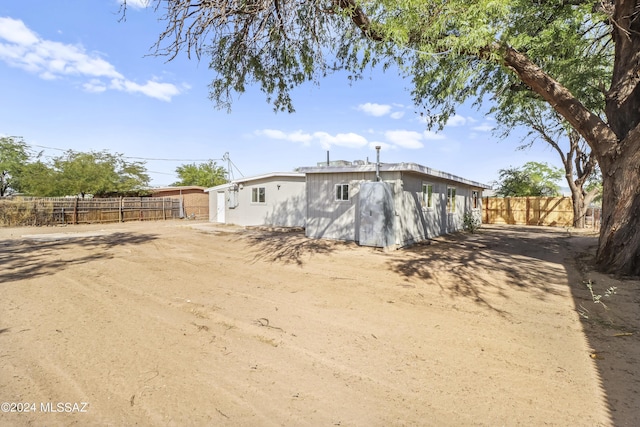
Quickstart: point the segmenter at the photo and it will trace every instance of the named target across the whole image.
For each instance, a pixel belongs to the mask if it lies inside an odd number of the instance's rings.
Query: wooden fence
[[[489,224],[537,225],[570,227],[573,223],[573,214],[572,201],[570,197],[509,197],[505,198],[491,197],[484,197],[483,202],[483,222]],[[598,228],[600,221],[600,208],[590,208],[585,219],[587,227]]]
[[[11,198],[0,199],[0,226],[32,226],[87,223],[101,223],[152,220],[161,220],[172,219],[181,217],[182,206],[179,199],[166,197],[162,198],[138,197],[104,198],[83,199],[75,198],[47,198],[13,197]]]

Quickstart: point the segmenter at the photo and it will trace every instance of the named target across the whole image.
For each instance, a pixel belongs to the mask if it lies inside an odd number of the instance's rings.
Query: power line
[[[160,172],[156,171],[149,171],[149,170],[147,171],[148,173],[159,174],[173,176],[177,176],[177,174],[175,173]]]
[[[155,158],[131,156],[122,156],[122,158],[134,160],[153,161],[189,162],[195,162],[226,161],[228,164],[228,170],[227,172],[229,181],[233,180],[233,168],[244,178],[244,174],[239,169],[231,160],[228,152],[226,152],[222,158],[216,159],[183,159],[161,158]],[[25,145],[32,149],[35,147],[39,148],[64,152],[69,152],[74,150],[47,146],[36,144],[25,143]],[[177,176],[177,173],[172,173],[152,171],[146,171],[149,173],[173,176]],[[54,156],[46,155],[42,155],[43,158],[54,159]]]
[[[222,158],[218,159],[183,159],[161,158],[152,158],[142,157],[126,156],[122,156],[122,158],[135,160],[158,161],[186,162],[199,162],[218,161],[222,161]],[[64,149],[53,147],[46,146],[35,144],[26,144],[27,146],[47,149],[65,152],[74,151],[70,149]]]
[[[191,162],[199,162],[218,161],[222,161],[222,159],[181,159],[159,158],[150,158],[140,157],[122,156],[123,158],[136,160],[157,161],[168,161]]]

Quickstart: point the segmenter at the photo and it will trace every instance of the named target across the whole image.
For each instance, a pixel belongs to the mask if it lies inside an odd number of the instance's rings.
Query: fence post
[[[484,223],[487,224],[491,223],[490,222],[490,216],[489,211],[490,207],[489,202],[489,197],[485,197],[484,199],[483,206],[485,215],[485,219]]]
[[[78,222],[78,197],[76,197],[74,201],[74,205],[73,220],[73,224],[77,224]]]
[[[124,222],[123,208],[124,206],[123,196],[120,196],[119,201],[119,222]]]

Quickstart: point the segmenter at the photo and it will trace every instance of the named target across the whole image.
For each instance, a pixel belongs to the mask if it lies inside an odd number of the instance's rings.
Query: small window
[[[421,203],[424,208],[432,208],[433,206],[433,185],[431,184],[422,184],[422,198]]]
[[[252,188],[252,203],[265,203],[265,187],[258,187],[256,188]]]
[[[447,213],[451,213],[455,212],[456,208],[456,188],[454,187],[448,187],[447,192]]]
[[[339,201],[348,201],[349,199],[349,185],[347,184],[340,184],[336,185],[336,200]]]
[[[473,209],[479,209],[480,205],[479,204],[479,192],[477,191],[472,191],[472,205]]]

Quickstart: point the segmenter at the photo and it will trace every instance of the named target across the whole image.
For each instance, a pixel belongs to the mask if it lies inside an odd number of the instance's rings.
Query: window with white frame
[[[456,188],[454,187],[448,187],[447,190],[447,213],[451,213],[455,212],[456,208]]]
[[[255,187],[257,188],[252,188],[252,203],[265,203],[266,199],[265,198],[265,194],[266,192],[265,187]]]
[[[472,205],[473,209],[478,209],[480,208],[479,199],[479,192],[477,191],[472,191]]]
[[[433,208],[433,185],[428,183],[423,183],[422,186],[422,195],[421,199],[422,207],[425,208]]]
[[[335,187],[335,200],[338,201],[348,201],[349,199],[349,184],[337,184]]]

